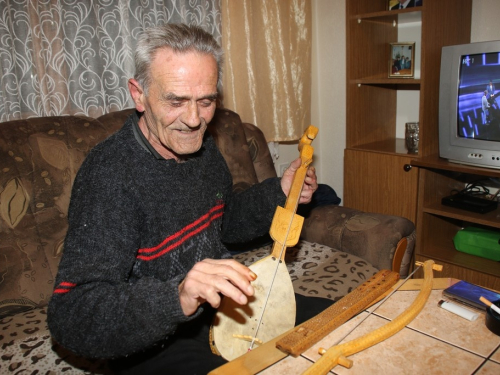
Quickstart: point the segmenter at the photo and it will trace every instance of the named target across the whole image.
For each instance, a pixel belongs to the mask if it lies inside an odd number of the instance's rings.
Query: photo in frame
[[[422,6],[423,2],[423,0],[388,0],[388,10],[394,10],[405,9],[409,8]]]
[[[389,77],[394,78],[410,78],[414,76],[414,60],[415,42],[398,42],[396,43],[390,43],[390,50]]]

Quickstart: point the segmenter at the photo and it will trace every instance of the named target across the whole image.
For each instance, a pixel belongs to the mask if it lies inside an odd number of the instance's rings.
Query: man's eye
[[[209,107],[215,102],[212,100],[204,100],[200,102],[200,105],[203,107]]]
[[[170,104],[173,107],[181,107],[183,103],[182,101],[171,101]]]

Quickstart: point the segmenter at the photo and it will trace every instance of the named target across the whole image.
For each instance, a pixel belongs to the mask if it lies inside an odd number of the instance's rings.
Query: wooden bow
[[[347,358],[347,357],[370,347],[390,337],[398,332],[413,320],[418,315],[425,305],[431,292],[433,285],[433,269],[440,270],[443,268],[434,264],[433,260],[428,260],[423,264],[424,270],[424,280],[420,292],[410,307],[393,320],[385,325],[361,337],[346,343],[334,346],[327,350],[320,348],[319,353],[323,355],[316,363],[303,373],[303,375],[327,374],[332,368],[339,364],[347,368],[352,368],[353,361]]]

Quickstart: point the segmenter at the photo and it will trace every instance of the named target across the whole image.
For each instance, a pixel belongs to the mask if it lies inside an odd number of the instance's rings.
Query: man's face
[[[216,105],[218,69],[215,59],[210,55],[192,52],[177,54],[166,48],[156,53],[151,65],[151,83],[147,97],[140,87],[135,91],[131,86],[131,91],[139,111],[145,111],[139,122],[140,128],[156,150],[164,157],[179,160],[184,156],[194,153],[200,149],[205,131],[214,114]]]

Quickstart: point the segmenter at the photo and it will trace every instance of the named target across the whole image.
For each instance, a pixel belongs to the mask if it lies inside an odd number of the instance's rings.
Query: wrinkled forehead
[[[185,90],[195,90],[210,93],[216,91],[217,87],[218,77],[217,63],[212,55],[195,51],[179,52],[165,49],[154,55],[150,69],[151,86],[159,86],[167,90],[174,90],[175,87]]]

